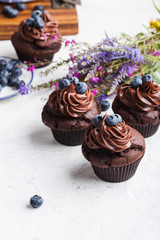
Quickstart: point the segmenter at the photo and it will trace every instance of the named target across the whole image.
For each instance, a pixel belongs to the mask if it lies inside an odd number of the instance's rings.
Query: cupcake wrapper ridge
[[[148,126],[143,126],[133,125],[129,124],[131,127],[135,129],[142,134],[143,137],[146,138],[151,136],[155,134],[157,131],[159,127],[160,122],[158,122],[158,123],[154,125],[152,124],[146,125]]]
[[[92,166],[95,173],[99,178],[105,181],[110,182],[122,182],[127,180],[131,178],[135,173],[140,162],[142,158],[142,156],[140,159],[133,163],[132,164],[120,167],[110,167],[106,168],[100,167],[93,165]]]
[[[84,129],[73,131],[64,131],[52,129],[51,130],[55,139],[60,143],[65,145],[72,146],[81,145],[83,141],[85,132],[86,129]]]

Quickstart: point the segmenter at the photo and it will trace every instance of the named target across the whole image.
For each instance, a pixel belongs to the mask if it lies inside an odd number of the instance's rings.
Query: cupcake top
[[[91,91],[87,84],[83,82],[79,82],[79,80],[75,77],[73,77],[69,79],[62,79],[59,83],[59,89],[55,90],[49,97],[49,98],[48,102],[50,107],[59,111],[64,115],[68,117],[71,117],[76,118],[81,116],[87,112],[92,108],[94,101],[94,95]]]
[[[107,115],[106,113],[104,116],[100,115],[95,116],[93,119],[93,124],[90,126],[86,132],[85,139],[85,143],[89,148],[94,149],[104,148],[114,152],[121,152],[129,148],[132,144],[132,129],[130,126],[126,125],[119,114]]]
[[[122,103],[126,106],[135,110],[140,111],[149,112],[151,111],[160,105],[160,88],[157,83],[155,85],[153,77],[149,74],[147,74],[142,77],[140,76],[136,76],[132,79],[131,84],[123,84],[119,87],[118,91],[117,96]]]
[[[21,22],[19,28],[19,32],[22,38],[27,41],[30,42],[34,42],[37,46],[42,47],[52,47],[54,43],[57,43],[61,41],[61,35],[58,30],[58,25],[57,23],[50,14],[46,13],[46,11],[40,12],[42,11],[36,10],[32,13],[32,14],[31,18],[24,20]]]

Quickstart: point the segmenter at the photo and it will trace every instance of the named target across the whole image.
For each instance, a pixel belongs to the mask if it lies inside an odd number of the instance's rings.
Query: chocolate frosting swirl
[[[156,84],[150,81],[147,82],[143,84],[139,87],[135,89],[130,86],[130,84],[123,84],[119,87],[117,96],[122,103],[129,108],[131,108],[135,110],[149,112],[160,105],[160,87]]]
[[[61,36],[58,30],[58,26],[57,22],[53,19],[51,15],[48,14],[44,11],[42,15],[44,22],[45,23],[43,28],[39,29],[33,28],[35,27],[30,27],[26,26],[26,20],[22,21],[19,27],[19,31],[22,38],[27,41],[29,42],[33,42],[37,45],[43,47],[48,46],[49,43],[50,47],[53,43],[60,41],[61,37]],[[57,36],[57,40],[54,40],[53,37],[54,35]]]
[[[91,125],[88,129],[85,136],[85,142],[88,147],[92,149],[106,148],[114,152],[121,152],[125,150],[131,146],[132,142],[132,131],[130,126],[126,125],[124,121],[122,119],[122,122],[117,124],[116,126],[107,126],[105,122],[105,120],[107,116],[107,113],[100,122],[98,126],[99,127],[94,127],[94,125]]]
[[[75,87],[73,83],[72,82],[69,86],[61,90],[55,90],[49,97],[48,104],[49,102],[50,107],[54,109],[59,110],[65,115],[69,117],[73,117],[75,118],[79,117],[90,110],[92,108],[94,100],[94,95],[91,91],[89,87],[86,92],[82,94],[76,93]]]

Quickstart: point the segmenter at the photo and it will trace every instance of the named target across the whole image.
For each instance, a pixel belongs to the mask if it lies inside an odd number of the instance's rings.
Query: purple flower
[[[92,92],[94,95],[95,96],[98,92],[98,90],[93,89]]]
[[[99,78],[97,77],[93,77],[89,79],[90,82],[97,83],[99,82]]]
[[[17,91],[22,95],[27,95],[29,92],[29,88],[28,88],[25,86],[20,86],[19,90]]]
[[[34,71],[35,70],[35,66],[33,64],[32,66],[28,67],[27,71]]]
[[[54,85],[57,90],[58,87],[58,82],[55,82]]]

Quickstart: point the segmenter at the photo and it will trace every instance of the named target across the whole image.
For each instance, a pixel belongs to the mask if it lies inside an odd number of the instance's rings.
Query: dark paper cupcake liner
[[[146,126],[131,125],[129,124],[131,127],[135,129],[142,134],[143,137],[146,138],[151,136],[155,134],[159,127],[159,123],[160,125],[159,121],[157,124],[153,125],[154,124],[150,124]]]
[[[142,158],[142,156],[140,159],[133,163],[132,164],[120,167],[110,167],[106,168],[98,167],[94,165],[92,165],[94,171],[97,176],[101,179],[108,182],[122,182],[127,180],[131,178],[135,173],[140,162]]]
[[[81,145],[83,141],[85,132],[86,129],[71,131],[63,131],[59,130],[51,129],[54,137],[58,142],[65,145],[72,146]]]

